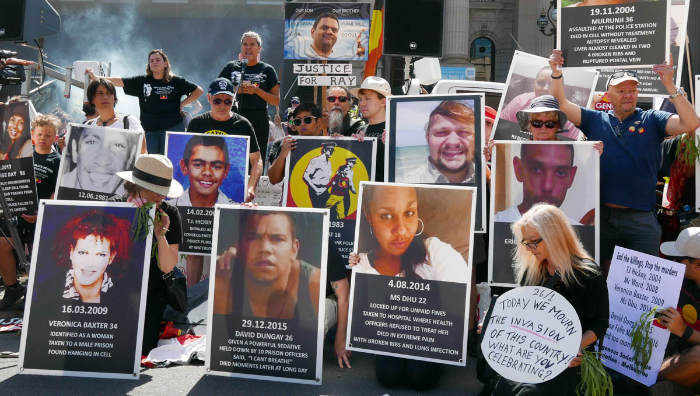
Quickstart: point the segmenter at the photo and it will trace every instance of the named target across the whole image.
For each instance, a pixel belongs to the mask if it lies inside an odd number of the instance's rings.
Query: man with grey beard
[[[352,97],[348,90],[344,87],[338,86],[333,86],[328,89],[326,99],[328,103],[328,129],[330,135],[337,135],[350,136],[359,132],[365,126],[365,122],[358,118],[351,118],[348,113],[352,103]]]

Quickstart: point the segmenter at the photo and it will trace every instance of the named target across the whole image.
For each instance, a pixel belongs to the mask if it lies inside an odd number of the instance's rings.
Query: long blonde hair
[[[582,245],[563,212],[557,207],[546,204],[536,204],[511,226],[516,241],[520,242],[522,238],[522,229],[526,226],[536,229],[546,246],[549,256],[549,260],[559,274],[563,283],[568,287],[574,282],[579,283],[575,273],[577,271],[599,273],[599,268]],[[545,280],[547,273],[546,265],[538,262],[535,256],[521,243],[517,243],[517,247],[514,253],[514,263],[517,270],[517,280],[520,285],[541,285]]]

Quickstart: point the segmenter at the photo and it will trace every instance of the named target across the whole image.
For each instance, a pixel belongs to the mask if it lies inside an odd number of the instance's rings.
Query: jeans
[[[185,129],[183,121],[181,121],[176,124],[170,127],[160,130],[150,131],[146,131],[146,137],[147,149],[149,154],[165,154],[166,131],[180,132],[184,132]]]
[[[642,211],[631,209],[625,209],[613,208],[601,205],[600,228],[600,255],[601,264],[611,260],[615,245],[658,257],[661,235],[661,228],[654,213],[650,211]]]

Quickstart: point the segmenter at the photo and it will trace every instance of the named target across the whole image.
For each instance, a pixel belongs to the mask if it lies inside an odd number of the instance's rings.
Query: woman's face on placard
[[[70,257],[75,283],[84,286],[92,286],[98,282],[102,283],[103,275],[107,267],[114,259],[116,252],[111,252],[111,243],[109,239],[93,234],[76,240],[70,251]]]
[[[366,217],[370,224],[373,233],[382,253],[394,256],[400,256],[406,251],[413,240],[418,229],[418,207],[416,188],[396,186],[381,186],[374,192],[372,200],[369,205],[369,212]]]

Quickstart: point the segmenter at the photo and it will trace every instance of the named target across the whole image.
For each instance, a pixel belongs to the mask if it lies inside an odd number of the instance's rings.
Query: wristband
[[[561,75],[555,76],[552,74],[550,74],[551,79],[561,79],[563,77],[563,73],[559,74]]]
[[[670,95],[669,98],[669,99],[673,99],[679,96],[683,96],[685,95],[685,91],[682,87],[678,87],[675,93]]]
[[[684,341],[688,341],[690,337],[691,337],[693,333],[693,329],[689,326],[686,326],[686,328],[683,334],[680,338]]]

